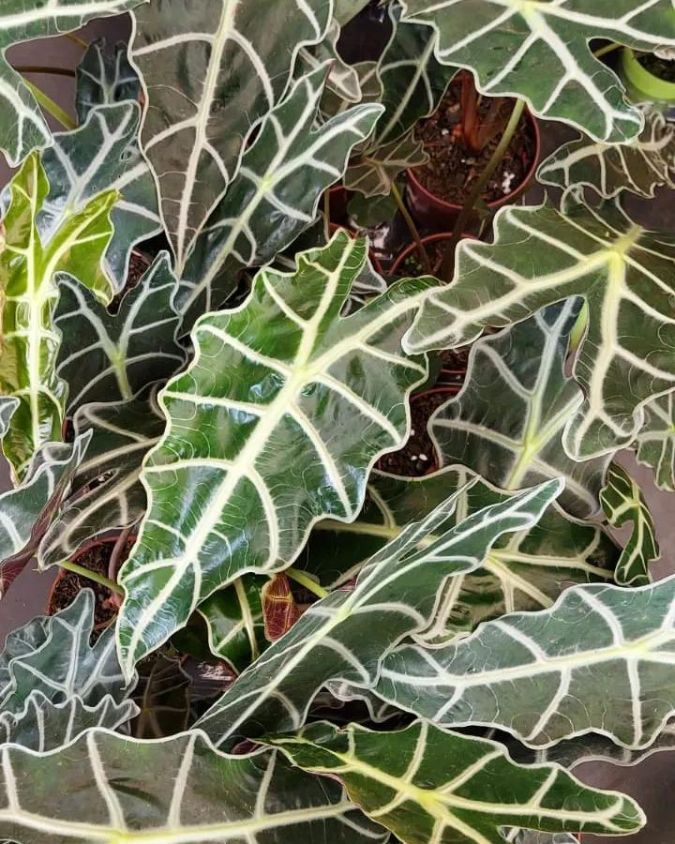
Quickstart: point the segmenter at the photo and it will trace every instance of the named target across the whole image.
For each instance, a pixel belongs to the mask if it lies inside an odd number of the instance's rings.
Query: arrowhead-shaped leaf
[[[357,191],[368,197],[388,195],[391,191],[393,184],[404,170],[425,164],[429,158],[411,132],[394,141],[364,151],[356,155],[352,160],[344,178],[345,187],[350,190]]]
[[[313,223],[322,193],[343,174],[351,149],[367,137],[382,109],[378,104],[358,106],[338,115],[319,126],[315,125],[325,78],[325,68],[298,80],[282,103],[276,107],[261,126],[259,135],[244,155],[240,172],[223,199],[213,211],[203,233],[196,240],[183,274],[177,305],[186,316],[184,326],[190,325],[205,311],[221,306],[236,287],[239,272],[246,267],[259,266],[270,262]]]
[[[13,43],[60,34],[78,29],[89,20],[93,18],[119,14],[132,8],[145,0],[50,0],[46,3],[33,0],[3,0],[0,16],[0,126],[0,151],[5,153],[11,166],[15,166],[36,147],[46,146],[51,141],[51,134],[36,102],[19,75],[11,67],[6,58],[6,52]]]
[[[114,632],[112,628],[106,629],[93,646],[89,644],[94,622],[94,593],[88,589],[79,593],[71,605],[54,616],[38,617],[8,635],[0,660],[0,707],[3,712],[20,713],[32,693],[39,692],[51,702],[61,703],[77,696],[87,705],[94,705],[110,695],[115,702],[123,701],[131,684],[126,683],[120,671],[115,650]]]
[[[60,439],[65,399],[65,385],[56,375],[55,367],[60,339],[53,327],[52,318],[58,294],[55,278],[57,272],[67,272],[104,298],[110,295],[110,285],[101,268],[101,260],[114,232],[108,216],[117,197],[114,191],[98,194],[77,211],[65,207],[50,234],[41,235],[37,219],[51,190],[38,155],[32,154],[9,185],[10,199],[3,221],[5,238],[4,248],[0,254],[0,287],[4,300],[2,312],[3,353],[0,359],[0,393],[18,397],[20,403],[12,418],[2,447],[19,477],[25,474],[33,454],[44,442]]]
[[[564,145],[543,162],[537,173],[537,179],[546,184],[556,185],[564,189],[578,185],[591,187],[603,198],[613,198],[624,190],[645,197],[653,197],[656,187],[663,185],[675,187],[675,126],[667,121],[662,113],[654,107],[643,107],[645,118],[645,126],[639,137],[629,144],[609,144],[591,141],[583,136]]]
[[[644,423],[635,440],[638,462],[654,469],[654,482],[658,488],[670,491],[675,491],[675,392],[671,392],[647,403],[644,407]]]
[[[71,415],[85,403],[129,401],[154,382],[164,382],[185,363],[185,352],[176,339],[180,319],[173,306],[173,297],[176,291],[177,281],[171,270],[168,253],[161,253],[136,286],[125,294],[116,313],[112,314],[88,291],[72,279],[62,278],[60,282],[60,299],[53,322],[62,335],[57,364],[57,373],[68,385],[67,413]]]
[[[215,705],[197,722],[218,744],[232,745],[238,738],[255,737],[265,731],[282,731],[300,728],[315,694],[330,680],[343,680],[365,690],[376,684],[381,659],[405,637],[428,628],[433,621],[441,590],[448,579],[479,568],[494,541],[504,534],[530,528],[559,491],[560,484],[551,482],[475,513],[459,525],[436,535],[453,511],[457,496],[451,497],[419,522],[412,523],[371,558],[367,566],[362,570],[352,591],[338,590],[311,606],[286,635],[269,647],[264,656],[242,674]]]
[[[524,97],[535,114],[575,125],[595,139],[616,143],[634,138],[643,127],[640,112],[628,104],[618,79],[610,69],[593,55],[590,45],[592,39],[603,38],[641,50],[651,51],[661,45],[675,45],[675,21],[670,0],[650,0],[637,4],[632,0],[616,0],[591,7],[583,0],[558,0],[554,2],[507,0],[402,0],[404,19],[431,24],[438,33],[437,57],[441,62],[474,70],[480,92],[492,95],[504,94]]]
[[[546,746],[588,732],[598,732],[631,749],[649,746],[675,709],[675,576],[658,583],[634,589],[598,585],[578,586],[566,591],[551,610],[525,614],[513,614],[482,625],[474,634],[449,646],[431,650],[405,644],[385,659],[376,692],[385,700],[443,726],[486,725],[507,730],[530,746]]]
[[[141,465],[146,454],[157,442],[164,429],[164,418],[154,403],[139,400],[114,404],[91,404],[84,407],[74,416],[75,434],[91,430],[92,438],[85,457],[72,478],[68,497],[62,504],[39,547],[38,562],[41,568],[58,564],[72,554],[86,542],[112,530],[119,530],[135,525],[145,512],[147,500],[144,488],[140,481]]]
[[[615,527],[620,527],[627,522],[633,522],[632,533],[622,552],[616,571],[616,582],[623,585],[640,586],[649,582],[649,564],[660,556],[653,520],[641,489],[622,467],[614,463],[610,467],[607,478],[607,483],[600,495],[603,509],[609,523]]]
[[[277,105],[285,91],[300,47],[324,40],[333,6],[329,0],[286,0],[281,11],[278,4],[241,3],[230,0],[203,0],[197,5],[180,0],[157,0],[136,10],[131,58],[141,72],[148,106],[143,123],[142,146],[158,178],[163,217],[176,255],[178,276],[182,276],[188,249],[239,169],[240,155],[259,122]]]
[[[330,23],[324,40],[310,47],[300,48],[298,61],[299,73],[296,68],[296,75],[304,75],[323,66],[330,61],[330,67],[326,80],[326,88],[342,100],[352,103],[358,103],[363,98],[357,69],[343,60],[337,48],[337,44],[341,33],[340,25],[334,18]]]
[[[418,637],[421,641],[434,642],[451,639],[460,632],[469,632],[481,621],[498,617],[507,612],[544,609],[550,607],[567,585],[610,580],[619,556],[619,549],[599,527],[580,522],[566,515],[554,503],[536,524],[521,533],[512,533],[497,540],[486,556],[480,570],[454,577],[443,592],[433,626]],[[374,472],[370,479],[365,507],[356,522],[345,524],[325,520],[315,527],[302,560],[301,567],[329,586],[345,583],[356,575],[367,558],[400,533],[406,525],[425,516],[451,493],[458,491],[457,507],[440,529],[447,529],[485,507],[508,499],[509,495],[493,487],[462,467],[452,466],[428,476],[408,479]]]
[[[435,33],[429,26],[412,23],[399,23],[400,8],[393,5],[388,8],[393,33],[374,70],[380,91],[378,98],[385,110],[372,135],[351,162],[345,178],[346,187],[370,196],[390,193],[392,183],[403,170],[425,163],[427,157],[420,144],[415,141],[412,131],[418,120],[434,112],[457,69],[438,62],[434,55]]]
[[[508,208],[499,212],[495,220],[495,243],[485,244],[465,240],[460,246],[455,281],[450,285],[430,294],[406,345],[413,351],[464,345],[477,337],[486,325],[501,326],[527,318],[544,306],[571,296],[584,296],[588,306],[588,328],[573,372],[586,397],[576,414],[564,425],[563,446],[572,457],[583,460],[613,451],[631,441],[643,423],[643,404],[675,387],[675,323],[671,302],[675,287],[675,237],[646,231],[631,222],[617,206],[609,205],[598,211],[577,203],[562,214],[550,208]]]
[[[200,732],[183,733],[166,740],[150,741],[135,740],[103,730],[90,730],[65,748],[40,755],[12,745],[2,748],[0,836],[16,837],[22,844],[70,844],[75,841],[141,843],[151,840],[167,844],[247,841],[251,844],[311,842],[315,844],[376,844],[385,840],[386,832],[362,816],[337,783],[324,782],[289,765],[278,751],[266,751],[244,756],[229,756],[218,752]]]
[[[437,409],[429,421],[429,429],[442,465],[461,462],[483,477],[506,490],[522,488],[547,478],[563,476],[566,481],[560,502],[575,515],[586,517],[599,510],[599,496],[611,455],[578,462],[567,456],[562,444],[563,431],[584,403],[582,389],[564,371],[572,333],[579,313],[580,299],[570,298],[566,302],[548,307],[506,331],[481,339],[472,347],[465,384],[459,395]]]
[[[297,557],[314,522],[327,514],[346,521],[354,518],[362,504],[368,470],[380,455],[402,446],[410,423],[406,399],[412,388],[426,377],[424,360],[407,358],[400,350],[401,338],[413,320],[426,281],[398,284],[349,317],[339,316],[355,279],[359,277],[367,258],[365,241],[354,241],[341,230],[324,249],[301,253],[294,275],[264,270],[257,275],[251,296],[236,310],[204,315],[192,333],[197,357],[185,373],[174,378],[160,395],[169,422],[165,434],[146,460],[142,477],[149,494],[149,509],[136,545],[119,578],[128,592],[118,622],[121,652],[130,672],[135,661],[161,644],[185,622],[200,602],[244,572],[271,572],[287,566]]]
[[[273,738],[268,743],[280,748],[292,762],[304,770],[336,778],[345,785],[348,795],[371,818],[386,827],[404,844],[504,844],[504,830],[515,825],[549,832],[580,831],[587,833],[622,834],[639,829],[647,820],[635,802],[622,794],[589,788],[559,767],[550,765],[524,766],[511,761],[504,747],[492,741],[445,732],[430,724],[418,721],[400,731],[374,732],[353,724],[343,731],[325,722],[308,725],[296,736]]]
[[[156,186],[149,167],[139,150],[137,140],[141,110],[136,103],[126,102],[115,105],[102,106],[91,111],[82,127],[74,131],[54,134],[54,145],[43,152],[41,158],[50,188],[38,217],[38,227],[42,238],[52,237],[67,215],[84,209],[89,201],[109,190],[117,191],[118,198],[111,210],[110,218],[114,231],[104,259],[105,271],[118,293],[126,283],[131,250],[135,244],[159,232],[161,225],[157,204]],[[84,278],[81,283],[91,286]]]
[[[105,38],[90,43],[77,69],[76,102],[76,110],[79,122],[84,123],[91,111],[99,106],[106,106],[125,101],[138,101],[141,90],[141,84],[137,73],[128,60],[127,45],[121,42],[115,45],[113,49],[108,49]]]
[[[83,459],[92,435],[87,432],[77,437],[73,444],[48,443],[40,448],[32,463],[25,480],[17,487],[0,495],[0,597],[4,596],[14,579],[31,559],[57,511],[72,479]]]

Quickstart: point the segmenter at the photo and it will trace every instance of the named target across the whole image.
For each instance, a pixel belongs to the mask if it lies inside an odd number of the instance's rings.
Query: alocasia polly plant
[[[633,222],[622,203],[627,193],[647,200],[674,187],[673,127],[661,110],[628,104],[617,76],[591,52],[596,38],[644,50],[675,47],[675,11],[668,0],[587,5],[576,0],[278,0],[146,0],[12,0],[0,13],[0,146],[18,170],[2,195],[0,433],[13,484],[0,495],[0,593],[10,601],[13,580],[59,571],[48,612],[10,633],[0,658],[0,839],[18,844],[200,844],[206,842],[301,844],[571,844],[582,833],[624,836],[644,826],[645,816],[631,797],[586,786],[569,770],[593,758],[630,764],[675,746],[675,575],[654,582],[651,567],[660,553],[648,490],[618,450],[630,448],[666,493],[675,490],[675,236]],[[328,189],[342,185],[368,197],[398,192],[404,169],[422,161],[414,126],[436,109],[459,69],[470,70],[482,95],[516,95],[536,115],[572,124],[584,134],[563,146],[537,170],[551,194],[541,206],[507,207],[486,223],[487,242],[463,239],[451,285],[431,276],[393,278],[370,257],[367,241],[330,225]],[[89,44],[75,73],[77,128],[53,134],[4,52],[16,41],[74,30],[90,18],[126,11],[134,18],[130,45]],[[396,462],[420,433],[426,435],[422,476],[405,475]],[[348,34],[376,22],[380,54],[358,56]]]

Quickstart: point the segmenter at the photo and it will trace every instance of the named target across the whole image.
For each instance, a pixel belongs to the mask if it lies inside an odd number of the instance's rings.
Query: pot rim
[[[631,83],[639,92],[659,100],[675,100],[675,82],[670,82],[662,79],[647,69],[639,62],[636,51],[629,47],[624,46],[621,52],[621,67],[627,81]]]
[[[123,529],[119,529],[118,534],[109,536],[102,535],[86,540],[84,544],[77,549],[78,550],[68,557],[76,562],[83,554],[98,546],[115,543]],[[45,613],[50,616],[54,614],[52,607],[52,603],[55,591],[59,583],[68,575],[74,573],[57,565],[58,571],[50,588],[47,598],[45,609]],[[128,538],[135,541],[138,535],[138,531],[131,531]]]
[[[539,164],[541,156],[541,133],[538,121],[527,107],[524,112],[524,116],[529,120],[533,132],[535,144],[531,162],[523,178],[516,187],[502,197],[487,203],[488,208],[495,210],[511,202],[522,192],[523,186],[527,185],[534,176]],[[461,212],[463,206],[443,199],[426,188],[419,180],[415,174],[416,168],[408,168],[405,172],[415,191],[419,192],[426,200],[435,204],[446,212],[456,214]]]
[[[387,276],[393,276],[398,270],[403,261],[417,249],[417,245],[414,241],[408,243],[397,255],[387,272]],[[433,243],[442,240],[449,240],[452,236],[452,232],[440,232],[422,237],[421,241],[423,245]],[[477,240],[476,236],[468,233],[463,233],[458,244],[465,239]]]

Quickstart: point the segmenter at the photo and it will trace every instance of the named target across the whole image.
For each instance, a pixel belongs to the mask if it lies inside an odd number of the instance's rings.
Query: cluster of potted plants
[[[243,842],[454,844],[568,844],[583,834],[627,835],[647,822],[634,799],[582,784],[572,769],[591,758],[631,765],[673,745],[675,702],[675,576],[654,582],[649,568],[661,551],[642,489],[616,458],[629,447],[663,490],[675,493],[675,282],[675,236],[645,229],[629,218],[621,201],[675,187],[675,131],[660,100],[631,105],[612,66],[635,54],[643,69],[662,72],[675,46],[675,17],[670,0],[619,0],[589,12],[574,2],[511,3],[506,0],[281,0],[277,3],[167,0],[18,0],[0,11],[0,45],[77,30],[92,17],[132,14],[130,45],[86,44],[74,79],[77,124],[52,134],[44,117],[55,107],[2,53],[0,147],[17,172],[2,196],[0,435],[13,486],[0,496],[0,587],[4,596],[27,567],[58,573],[47,612],[9,634],[0,661],[0,839],[19,844]],[[582,134],[539,162],[545,120],[571,124]],[[519,204],[535,178],[550,191],[541,206]]]

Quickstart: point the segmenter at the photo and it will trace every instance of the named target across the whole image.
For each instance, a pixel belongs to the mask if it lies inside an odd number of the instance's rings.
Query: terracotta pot
[[[408,204],[417,222],[434,231],[446,231],[453,228],[462,206],[444,200],[424,187],[417,177],[414,168],[406,171],[407,179],[407,198]],[[528,110],[524,112],[530,123],[535,146],[532,158],[523,181],[510,192],[497,200],[487,203],[487,207],[494,213],[502,206],[512,204],[525,192],[537,169],[541,155],[541,137],[538,123]],[[480,218],[476,211],[470,218],[468,227],[473,228],[479,226]]]
[[[392,264],[388,272],[388,276],[396,276],[405,260],[410,256],[417,252],[417,243],[409,243],[398,255]],[[431,244],[440,241],[451,239],[452,235],[449,231],[425,236],[422,240],[423,245]],[[470,239],[475,240],[476,236],[464,233],[461,239]]]
[[[60,569],[50,588],[45,609],[45,614],[50,616],[55,614],[58,610],[54,607],[55,595],[57,589],[61,582],[70,572],[64,569]]]
[[[95,548],[104,545],[114,545],[119,537],[119,535],[103,538],[90,540],[80,547],[70,558],[72,562],[77,563],[83,555]],[[61,582],[67,576],[74,573],[66,569],[61,569],[52,584],[47,598],[46,611],[46,615],[52,615],[57,611],[54,606],[56,592]],[[135,540],[135,535],[129,535],[129,541]]]
[[[359,235],[354,230],[347,226],[329,222],[329,231],[331,236],[338,230],[343,229],[352,239],[356,239]],[[385,275],[381,264],[378,258],[375,254],[372,249],[369,249],[369,257],[375,271],[381,275]]]

